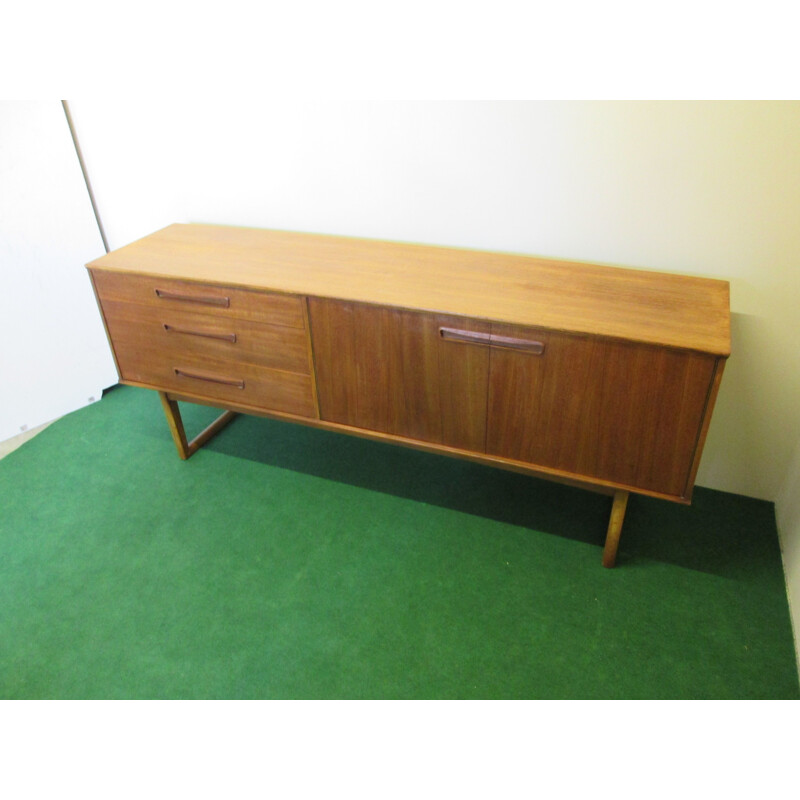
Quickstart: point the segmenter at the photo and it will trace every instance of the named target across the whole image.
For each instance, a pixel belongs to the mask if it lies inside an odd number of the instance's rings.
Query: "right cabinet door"
[[[592,337],[497,324],[492,326],[493,339],[541,342],[543,350],[492,346],[490,350],[486,451],[494,455],[678,497],[685,496],[715,369],[714,356]]]

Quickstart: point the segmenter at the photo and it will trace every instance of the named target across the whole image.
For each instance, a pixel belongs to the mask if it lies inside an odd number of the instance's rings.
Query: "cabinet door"
[[[321,419],[374,431],[480,452],[484,452],[489,351],[484,347],[471,347],[460,342],[446,340],[439,334],[442,326],[489,334],[489,324],[452,317],[326,299],[310,298],[309,309]]]
[[[494,324],[493,336],[539,340],[543,346],[541,354],[492,346],[491,350],[486,453],[681,497],[685,496],[715,368],[715,358],[705,355],[608,340]]]

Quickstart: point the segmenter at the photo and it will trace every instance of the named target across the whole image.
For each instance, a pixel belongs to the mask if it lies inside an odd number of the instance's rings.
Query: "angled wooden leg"
[[[230,411],[225,411],[196,437],[188,442],[177,401],[171,399],[166,392],[159,392],[160,397],[172,436],[181,459],[186,460],[232,420],[236,416],[236,412]]]
[[[629,492],[625,491],[616,491],[614,495],[607,533],[603,554],[602,565],[609,568],[614,567],[622,527],[624,519],[629,496]]]

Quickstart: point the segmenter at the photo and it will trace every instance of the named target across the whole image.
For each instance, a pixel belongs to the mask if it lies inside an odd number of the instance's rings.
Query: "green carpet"
[[[60,420],[0,462],[0,698],[798,698],[798,678],[772,503],[699,488],[691,508],[632,496],[615,570],[599,565],[610,498],[472,464],[259,418],[240,417],[186,463],[177,458],[156,393],[120,386],[95,404]],[[216,412],[187,404],[183,413],[189,432],[197,431]]]

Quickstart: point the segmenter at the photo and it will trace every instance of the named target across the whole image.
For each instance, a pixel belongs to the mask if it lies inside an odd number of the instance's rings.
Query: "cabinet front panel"
[[[681,497],[685,495],[715,367],[715,358],[705,355],[601,339],[494,324],[492,335],[518,339],[534,338],[544,345],[541,355],[493,346],[491,352],[486,453]]]
[[[112,300],[146,305],[162,311],[187,311],[201,313],[212,313],[222,318],[235,318],[304,329],[302,302],[297,296],[227,287],[214,284],[208,284],[99,270],[93,270],[92,275],[100,300]]]
[[[311,298],[308,303],[321,419],[380,432],[482,452],[485,446],[486,397],[488,372],[488,349],[471,347],[443,339],[439,328],[448,326],[489,333],[489,324],[456,318],[361,304]]]

